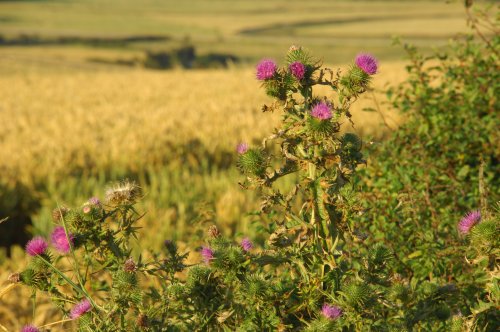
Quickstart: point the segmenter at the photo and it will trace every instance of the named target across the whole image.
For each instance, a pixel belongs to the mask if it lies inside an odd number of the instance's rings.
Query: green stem
[[[85,296],[91,303],[94,308],[99,309],[103,309],[97,306],[97,305],[90,296],[84,287],[81,288],[77,285],[63,273],[42,256],[41,255],[37,256],[43,261],[50,267],[75,289],[80,295]]]

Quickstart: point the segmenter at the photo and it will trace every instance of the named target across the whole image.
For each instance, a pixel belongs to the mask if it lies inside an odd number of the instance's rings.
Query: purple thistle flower
[[[330,319],[334,320],[338,318],[342,315],[343,312],[341,308],[337,306],[332,306],[326,303],[322,306],[322,315],[327,318]]]
[[[61,226],[57,226],[54,230],[51,235],[51,241],[54,247],[60,252],[64,254],[68,253],[70,251],[70,247],[73,245],[74,241],[74,235],[70,233],[68,233],[68,238],[66,235],[65,229]]]
[[[331,108],[328,104],[324,102],[319,102],[321,103],[316,104],[312,110],[311,115],[316,118],[322,120],[326,120],[331,118],[332,116]]]
[[[299,80],[303,79],[305,72],[306,68],[305,65],[298,61],[296,61],[289,65],[289,68],[293,76]]]
[[[249,148],[248,144],[247,144],[243,142],[238,144],[236,149],[239,154],[243,154],[247,152]]]
[[[360,68],[366,73],[370,75],[377,73],[378,66],[378,62],[376,58],[369,54],[363,53],[361,53],[356,56],[355,61],[356,65]]]
[[[39,332],[40,330],[36,327],[33,325],[25,325],[21,330],[21,332]]]
[[[276,64],[273,60],[269,59],[264,59],[256,66],[257,72],[256,76],[258,80],[265,80],[269,79],[273,77],[277,69],[277,65]]]
[[[242,247],[244,251],[248,252],[249,251],[254,248],[253,244],[248,237],[245,237],[241,242],[241,247]]]
[[[88,312],[92,309],[92,305],[88,299],[85,299],[75,305],[72,309],[69,316],[72,319],[76,319]]]
[[[476,224],[480,222],[481,218],[481,214],[479,210],[475,210],[477,211],[472,211],[465,215],[458,224],[458,229],[461,234],[467,234]]]
[[[34,256],[41,255],[45,252],[48,247],[48,245],[46,241],[41,237],[40,236],[36,236],[26,244],[26,251],[30,256]]]
[[[89,203],[94,206],[99,207],[101,206],[101,202],[98,197],[93,197],[89,199],[88,202]]]
[[[211,248],[203,246],[201,252],[201,254],[205,263],[208,264],[209,264],[212,259],[214,259],[214,252]]]

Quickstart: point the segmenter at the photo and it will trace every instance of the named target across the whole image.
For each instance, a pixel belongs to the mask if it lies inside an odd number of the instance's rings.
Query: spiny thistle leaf
[[[372,263],[376,265],[381,265],[388,264],[394,259],[393,254],[385,245],[381,243],[378,243],[371,249],[370,254],[370,259]]]

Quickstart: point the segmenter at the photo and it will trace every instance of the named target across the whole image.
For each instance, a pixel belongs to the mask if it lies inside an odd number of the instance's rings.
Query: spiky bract
[[[262,151],[258,149],[250,149],[245,153],[240,155],[238,161],[238,166],[242,172],[249,175],[262,176],[264,175],[267,167],[267,159]]]

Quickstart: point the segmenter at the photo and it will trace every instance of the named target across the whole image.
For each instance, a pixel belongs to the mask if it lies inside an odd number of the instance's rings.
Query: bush
[[[370,162],[359,178],[364,186],[363,200],[366,211],[362,218],[364,231],[372,235],[365,242],[367,249],[376,243],[384,243],[396,253],[397,272],[424,298],[424,288],[430,285],[453,283],[455,296],[443,300],[465,316],[473,314],[476,299],[485,299],[476,283],[478,270],[463,260],[463,240],[456,228],[457,221],[465,212],[479,209],[485,215],[488,206],[499,200],[500,184],[498,180],[500,153],[498,148],[500,121],[498,116],[500,89],[500,72],[498,68],[500,38],[497,33],[488,39],[478,30],[478,34],[465,36],[454,41],[450,51],[436,53],[428,57],[422,56],[413,46],[404,45],[411,61],[407,68],[410,77],[400,86],[388,90],[387,94],[394,108],[406,115],[406,121],[388,140],[372,148]],[[425,324],[425,316],[414,315],[410,320],[409,328],[417,324],[431,328]],[[438,320],[448,316],[449,309],[440,308]],[[489,20],[478,21],[470,16],[475,27],[488,24]],[[414,308],[426,305],[425,300],[415,304]],[[484,321],[480,326],[485,327]]]

